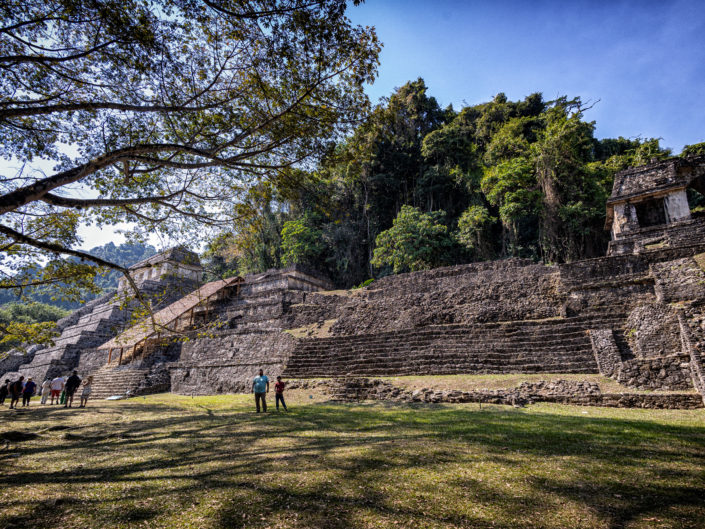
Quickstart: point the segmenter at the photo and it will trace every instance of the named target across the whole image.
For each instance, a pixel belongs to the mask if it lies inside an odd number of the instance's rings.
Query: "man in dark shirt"
[[[0,405],[4,405],[4,402],[9,392],[10,379],[6,379],[4,384],[0,387]]]
[[[283,393],[286,385],[286,383],[282,381],[282,377],[278,375],[275,385],[275,397],[276,409],[279,410],[280,401],[285,411],[288,411],[287,406],[286,406]]]
[[[23,390],[23,386],[24,376],[20,376],[20,378],[16,381],[10,385],[9,389],[11,401],[10,405],[10,409],[16,408],[16,404],[17,404],[19,400]]]
[[[65,387],[65,407],[72,407],[73,398],[75,392],[78,388],[80,386],[81,380],[78,376],[76,370],[74,370],[72,375],[67,379]]]
[[[22,395],[23,399],[23,406],[29,406],[30,401],[35,392],[36,387],[36,383],[32,381],[32,377],[29,377],[24,387]]]

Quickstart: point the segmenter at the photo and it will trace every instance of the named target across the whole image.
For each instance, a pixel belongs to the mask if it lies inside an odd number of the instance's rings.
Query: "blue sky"
[[[510,99],[520,99],[533,92],[542,92],[547,100],[560,95],[577,96],[597,104],[585,114],[587,119],[596,121],[597,137],[656,137],[678,154],[684,145],[705,141],[705,0],[695,1],[537,1],[367,0],[366,4],[348,9],[353,23],[375,26],[380,40],[384,43],[378,80],[367,91],[374,101],[410,80],[423,76],[431,94],[444,106],[451,104],[456,108],[488,101],[498,92],[505,92]]]

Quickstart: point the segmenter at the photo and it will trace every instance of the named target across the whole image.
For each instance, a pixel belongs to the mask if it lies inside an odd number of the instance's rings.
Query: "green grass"
[[[703,527],[705,516],[705,411],[637,410],[541,405],[520,409],[472,404],[454,405],[330,404],[307,392],[291,392],[291,413],[254,414],[251,396],[186,397],[162,395],[110,403],[92,402],[87,410],[38,407],[16,413],[0,408],[0,438],[17,437],[11,431],[38,434],[0,450],[0,527],[93,527],[376,528],[385,527],[434,528],[599,528]]]

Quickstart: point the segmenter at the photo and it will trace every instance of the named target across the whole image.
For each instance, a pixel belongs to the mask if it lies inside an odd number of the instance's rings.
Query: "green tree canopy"
[[[453,242],[448,232],[448,228],[443,223],[444,212],[438,211],[424,214],[420,209],[410,206],[404,205],[394,220],[392,227],[384,231],[377,236],[372,264],[376,266],[391,266],[395,273],[423,270],[433,268],[447,263]]]
[[[303,264],[318,268],[321,256],[325,249],[325,245],[322,239],[322,231],[316,227],[313,220],[308,214],[301,218],[285,222],[283,226],[281,234],[282,240],[282,261],[284,265]]]
[[[681,157],[701,155],[705,155],[705,142],[695,144],[691,145],[686,145],[683,149],[680,155]]]
[[[369,107],[362,86],[375,78],[379,45],[373,29],[353,26],[345,15],[346,0],[251,0],[119,0],[80,3],[73,0],[4,0],[0,5],[4,23],[0,32],[0,130],[3,156],[19,168],[15,173],[0,175],[0,270],[6,275],[0,286],[10,287],[58,276],[90,288],[96,264],[125,272],[119,264],[76,249],[81,242],[76,229],[86,221],[106,226],[127,222],[143,233],[156,232],[203,240],[205,227],[231,227],[240,195],[254,183],[286,177],[291,168],[314,159]],[[40,275],[31,272],[48,260],[55,262]],[[69,263],[55,257],[69,254],[85,261]]]
[[[55,322],[69,314],[69,312],[47,304],[35,302],[29,303],[10,303],[0,306],[0,355],[12,348],[18,348],[25,344],[48,344],[59,334],[56,330]]]

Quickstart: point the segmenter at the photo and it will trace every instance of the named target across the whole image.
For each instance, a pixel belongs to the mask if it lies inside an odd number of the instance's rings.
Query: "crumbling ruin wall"
[[[617,380],[627,386],[640,389],[663,390],[667,391],[692,389],[693,385],[690,370],[690,358],[688,354],[677,354],[656,358],[636,358],[622,362],[621,368]]]
[[[553,267],[514,260],[452,267],[382,278],[363,290],[340,294],[306,294],[305,301],[293,308],[289,321],[294,327],[308,321],[334,321],[327,336],[318,338],[305,333],[292,354],[287,373],[293,376],[375,376],[387,374],[562,372],[601,372],[633,387],[668,390],[693,388],[681,346],[680,329],[672,304],[674,296],[700,297],[701,281],[693,278],[694,248],[668,250],[594,259]],[[582,358],[581,331],[592,351],[589,360]],[[543,340],[538,338],[532,328],[541,329]],[[490,327],[502,321],[500,328]]]
[[[670,390],[695,388],[702,393],[705,388],[705,380],[703,376],[701,347],[705,344],[705,336],[699,341],[699,334],[705,335],[705,321],[700,308],[705,300],[705,255],[699,254],[690,257],[684,257],[658,262],[651,257],[643,260],[649,264],[649,274],[653,283],[654,296],[652,300],[644,299],[634,304],[626,320],[624,329],[625,345],[633,358],[625,358],[606,330],[591,331],[594,353],[602,374],[609,376],[628,386],[644,389]],[[632,263],[636,257],[628,257]]]
[[[705,299],[705,273],[698,262],[702,260],[702,254],[691,257],[684,257],[664,262],[651,264],[651,272],[655,279],[655,292],[658,300],[663,303],[675,303]]]
[[[637,306],[630,313],[626,322],[626,337],[634,356],[638,358],[651,358],[668,356],[681,350],[680,330],[675,312],[666,304],[656,302],[654,303],[645,303]]]
[[[689,355],[690,365],[690,371],[693,384],[696,389],[702,396],[705,403],[705,358],[703,358],[705,349],[705,313],[702,306],[690,307],[680,311],[678,315],[684,351]]]
[[[274,383],[274,377],[282,373],[296,340],[286,333],[271,331],[257,331],[251,330],[244,333],[233,331],[221,331],[211,337],[192,340],[175,345],[180,348],[179,360],[168,365],[171,377],[171,391],[176,393],[200,395],[207,394],[247,392],[251,391],[251,379],[257,375],[259,369],[263,369]]]
[[[669,248],[681,248],[691,246],[698,248],[705,238],[705,219],[699,218],[681,221],[673,224],[647,227],[632,230],[627,234],[609,242],[609,255],[626,254],[635,254]]]
[[[622,364],[622,359],[614,337],[614,331],[611,329],[591,329],[589,332],[593,350],[600,374],[604,376],[618,378],[621,372]]]
[[[390,276],[377,280],[368,287],[351,296],[327,296],[320,294],[307,294],[302,316],[337,320],[330,330],[335,335],[368,334],[442,324],[466,324],[556,317],[560,315],[561,299],[557,291],[558,274],[556,269],[519,260],[506,260],[441,268],[428,271]],[[303,318],[292,320],[292,325],[305,325]],[[312,303],[319,306],[317,310],[311,307]]]
[[[93,373],[108,363],[109,351],[104,349],[91,348],[82,351],[76,368],[80,373],[85,374]]]
[[[469,403],[469,402],[520,406],[538,402],[547,402],[585,406],[657,409],[700,409],[705,407],[703,401],[699,395],[691,393],[653,393],[649,394],[637,393],[602,393],[596,384],[585,381],[554,380],[534,382],[524,382],[514,388],[505,389],[464,391],[426,388],[411,390],[399,387],[386,380],[361,378],[353,378],[327,384],[324,388],[331,392],[334,399],[346,401],[374,400],[413,403]],[[301,386],[307,387],[305,380]]]

